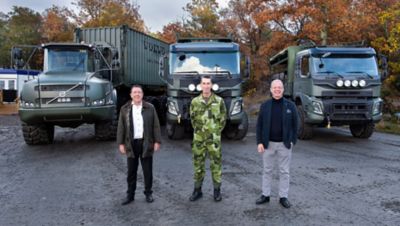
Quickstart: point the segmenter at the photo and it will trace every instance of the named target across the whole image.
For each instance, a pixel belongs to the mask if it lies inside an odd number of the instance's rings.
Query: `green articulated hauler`
[[[241,56],[239,49],[239,45],[228,38],[181,38],[175,43],[170,45],[169,54],[160,59],[160,77],[167,85],[167,113],[166,128],[169,139],[179,139],[183,138],[185,133],[192,131],[189,112],[191,100],[201,93],[200,81],[202,75],[208,75],[212,78],[213,84],[212,91],[224,99],[227,111],[227,123],[223,131],[223,135],[229,139],[241,139],[245,137],[248,129],[248,118],[246,113],[243,108],[242,89],[242,82],[249,77],[250,69],[250,62],[248,57]],[[244,68],[241,67],[241,61],[244,66]]]
[[[300,118],[299,139],[311,139],[313,135],[313,127],[349,126],[352,136],[359,138],[368,138],[373,134],[374,124],[380,121],[382,117],[382,107],[383,103],[380,97],[381,83],[387,72],[387,62],[385,57],[377,54],[373,48],[360,46],[327,46],[302,45],[288,47],[269,59],[272,73],[270,77],[282,79],[284,86],[284,96],[294,101],[297,106]]]
[[[43,72],[34,79],[25,83],[21,92],[19,113],[22,124],[23,136],[27,144],[47,144],[52,142],[54,138],[54,126],[69,127],[75,128],[84,123],[94,124],[95,136],[97,140],[115,140],[116,134],[118,113],[121,106],[129,99],[130,86],[137,83],[143,87],[146,99],[155,105],[161,120],[165,120],[166,104],[165,85],[158,75],[159,63],[159,57],[168,53],[168,44],[152,37],[124,26],[119,27],[85,28],[75,30],[74,43],[48,43],[28,49],[27,46],[17,46],[12,48],[12,57],[15,66],[29,68],[29,64],[37,54],[43,63]],[[23,57],[30,54],[29,59],[25,65]],[[24,51],[31,53],[26,55]]]

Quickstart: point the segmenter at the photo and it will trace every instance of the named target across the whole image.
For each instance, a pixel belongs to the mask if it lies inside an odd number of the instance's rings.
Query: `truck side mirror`
[[[166,70],[165,63],[167,57],[164,55],[160,57],[159,60],[159,77],[162,78],[160,79],[164,81],[166,80],[165,76],[166,78],[165,68]]]
[[[245,78],[249,78],[250,76],[251,64],[250,57],[246,56],[245,61],[245,69],[244,76]]]
[[[112,58],[111,63],[111,65],[112,69],[117,70],[121,69],[120,68],[119,52],[117,50],[113,50],[112,48],[111,53]]]
[[[382,81],[386,79],[388,76],[388,66],[387,57],[385,55],[381,54],[378,55],[379,59],[379,68],[381,72],[381,79]]]
[[[14,67],[18,69],[19,69],[24,67],[24,63],[23,58],[22,49],[18,48],[14,48],[16,47],[12,48],[12,58],[14,62]]]
[[[21,60],[22,58],[22,49],[18,48],[13,48],[12,51],[12,55],[14,60]]]
[[[120,63],[119,59],[113,59],[111,63],[111,66],[113,70],[117,70],[120,69]]]

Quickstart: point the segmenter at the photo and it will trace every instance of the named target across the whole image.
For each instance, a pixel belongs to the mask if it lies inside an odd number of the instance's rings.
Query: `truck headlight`
[[[101,106],[105,104],[105,99],[103,98],[104,99],[100,99],[92,101],[92,105],[95,106]]]
[[[168,112],[174,115],[178,115],[178,112],[176,107],[175,106],[174,102],[168,102],[167,108],[168,106]]]
[[[313,111],[318,114],[321,114],[322,116],[323,112],[323,108],[321,103],[320,102],[312,101],[312,103]]]
[[[200,84],[199,83],[196,87],[196,90],[200,92],[202,89]]]
[[[212,90],[215,91],[217,91],[219,89],[219,85],[217,84],[213,84],[212,86]]]
[[[20,107],[23,108],[34,108],[39,107],[38,104],[34,103],[35,102],[23,101],[21,100],[19,104]]]
[[[241,101],[236,101],[234,104],[233,108],[231,112],[231,115],[234,115],[240,113],[242,110],[242,105]]]
[[[382,109],[382,101],[380,98],[379,101],[375,102],[373,105],[373,109],[372,114],[375,115],[380,113]]]
[[[195,92],[196,86],[194,84],[190,84],[188,87],[189,91],[193,92],[194,90]]]

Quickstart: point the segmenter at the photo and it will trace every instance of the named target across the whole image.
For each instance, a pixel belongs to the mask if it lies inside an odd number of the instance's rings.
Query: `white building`
[[[19,97],[24,83],[34,78],[39,72],[40,71],[28,70],[24,70],[4,69],[0,69],[0,90],[16,90],[17,92],[17,96]]]

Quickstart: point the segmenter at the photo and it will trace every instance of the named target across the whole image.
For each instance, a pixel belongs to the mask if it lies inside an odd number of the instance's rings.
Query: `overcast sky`
[[[189,2],[192,0],[131,0],[131,2],[136,2],[140,7],[139,11],[141,15],[145,22],[145,25],[153,32],[157,31],[161,31],[163,26],[170,22],[181,21],[184,15],[184,11],[181,9]],[[70,3],[75,0],[0,0],[0,11],[4,13],[9,13],[14,5],[27,7],[37,12],[42,13],[45,9],[49,8],[53,5],[64,6],[70,9],[74,9],[74,6]],[[217,0],[220,7],[226,7],[229,0]]]

